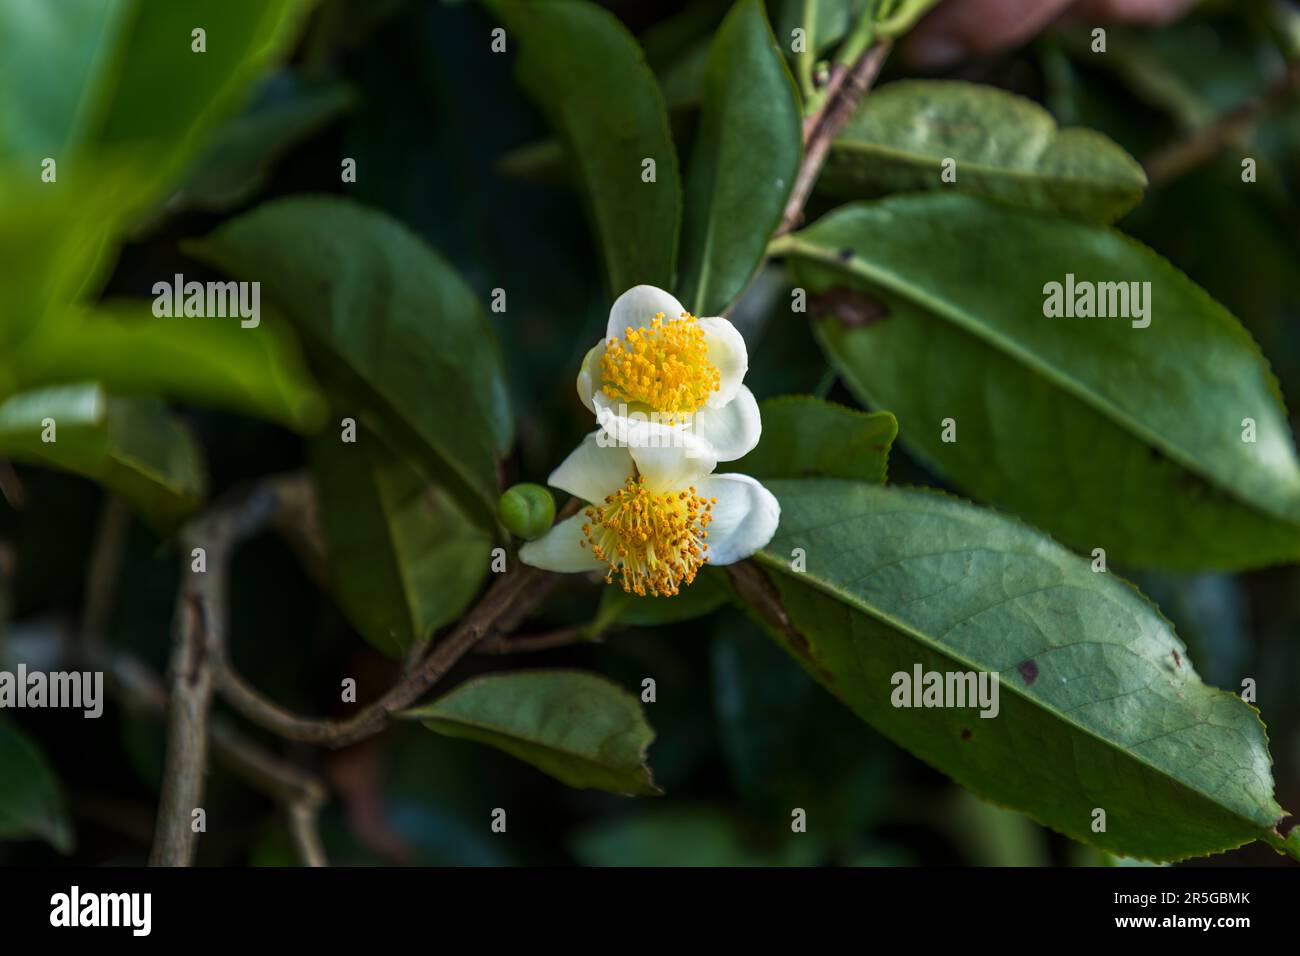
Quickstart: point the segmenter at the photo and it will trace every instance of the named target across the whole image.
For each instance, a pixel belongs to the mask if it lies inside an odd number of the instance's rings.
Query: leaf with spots
[[[938,493],[834,480],[770,481],[782,507],[781,526],[753,569],[747,595],[770,629],[808,671],[876,729],[981,797],[1025,813],[1047,827],[1114,853],[1147,859],[1174,860],[1220,852],[1259,839],[1300,858],[1294,834],[1289,843],[1274,828],[1285,813],[1275,800],[1265,729],[1256,711],[1235,695],[1202,684],[1173,628],[1137,590],[1016,521]],[[899,689],[920,672],[946,675],[986,671],[1000,675],[996,708],[949,697],[943,707],[907,707]],[[795,547],[806,551],[807,572],[791,572],[787,557]]]

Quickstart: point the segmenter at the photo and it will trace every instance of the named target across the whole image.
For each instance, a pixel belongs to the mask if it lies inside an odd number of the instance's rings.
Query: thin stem
[[[804,156],[782,218],[775,235],[780,236],[796,228],[803,221],[804,209],[823,166],[834,138],[850,118],[878,75],[891,47],[891,40],[882,39],[867,47],[857,58],[849,69],[838,76],[833,73],[825,105],[805,121],[804,134],[805,143]]]
[[[1213,158],[1226,148],[1242,143],[1265,112],[1281,104],[1300,87],[1300,64],[1293,63],[1260,95],[1223,114],[1211,123],[1188,136],[1167,145],[1150,154],[1143,162],[1150,184],[1156,185],[1176,179]]]

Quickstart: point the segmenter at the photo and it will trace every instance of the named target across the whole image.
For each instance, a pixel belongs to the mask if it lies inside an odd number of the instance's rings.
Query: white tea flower
[[[603,446],[596,431],[589,435],[550,476],[548,483],[592,504],[584,511],[557,524],[547,534],[522,546],[519,558],[533,566],[557,572],[586,572],[604,568],[607,583],[619,578],[625,591],[639,595],[666,596],[678,594],[681,586],[691,584],[703,564],[724,565],[744,559],[769,542],[778,526],[780,509],[776,498],[756,480],[743,474],[710,475],[695,463],[667,451],[653,451],[635,462],[628,448]]]
[[[580,398],[615,442],[630,448],[635,459],[644,447],[675,448],[678,454],[693,459],[705,473],[718,462],[738,459],[754,448],[762,430],[756,399],[742,381],[748,366],[744,339],[725,317],[699,318],[689,314],[671,294],[650,285],[639,285],[623,293],[611,308],[605,338],[587,353],[576,383]]]

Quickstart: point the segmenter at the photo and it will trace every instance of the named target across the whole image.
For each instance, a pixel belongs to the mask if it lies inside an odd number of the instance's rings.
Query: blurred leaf
[[[880,483],[885,482],[889,451],[898,430],[898,423],[889,412],[866,413],[810,396],[784,396],[765,400],[760,405],[764,428],[759,443],[751,452],[729,466],[729,470],[747,474],[762,480],[773,478],[842,478]]]
[[[325,405],[302,361],[295,336],[283,320],[262,307],[258,326],[243,328],[239,317],[155,317],[147,306],[136,300],[116,300],[94,309],[74,309],[37,329],[11,356],[12,374],[22,389],[94,380],[119,394],[161,394],[229,407],[306,431],[319,426]]]
[[[644,716],[637,697],[602,677],[578,671],[536,670],[489,675],[472,679],[432,703],[403,713],[438,733],[479,742],[501,749],[576,789],[591,788],[632,795],[655,795],[660,793],[651,778],[645,755],[654,735]]]
[[[517,66],[520,83],[535,99],[564,143],[582,186],[602,254],[610,289],[617,294],[641,282],[669,289],[672,285],[682,201],[678,165],[663,97],[638,45],[614,15],[590,3],[568,0],[541,3],[493,0],[487,4],[507,26],[511,42],[517,39],[521,48]],[[643,182],[643,161],[655,161],[655,182]]]
[[[1051,115],[1032,101],[995,88],[955,81],[907,80],[886,85],[869,95],[835,140],[817,189],[839,198],[870,198],[888,193],[927,190],[961,191],[994,197],[1014,204],[1053,211],[1080,219],[1106,223],[1118,218],[1140,201],[1147,182],[1141,165],[1105,136],[1087,129],[1059,129]],[[955,182],[943,182],[943,163],[955,160]]]
[[[475,294],[443,259],[395,219],[342,199],[294,197],[268,203],[230,221],[190,247],[193,254],[242,279],[262,281],[266,293],[319,345],[349,388],[355,387],[382,417],[381,433],[397,448],[411,455],[484,524],[493,523],[497,492],[496,461],[512,444],[513,423],[496,339]]]
[[[718,315],[738,296],[764,258],[767,241],[779,223],[802,158],[802,126],[798,97],[759,0],[741,0],[724,20],[713,42],[704,81],[703,108],[695,149],[687,175],[681,263],[684,306],[696,315]]]
[[[898,37],[910,30],[921,17],[937,4],[940,0],[876,0],[875,18],[876,24],[876,35],[884,37]]]
[[[804,32],[803,50],[790,54],[795,74],[802,90],[807,94],[816,89],[813,77],[816,64],[831,47],[842,39],[863,10],[868,0],[782,0],[780,21],[781,29],[778,41],[784,50],[792,50],[793,30],[801,28]]]
[[[36,743],[6,717],[0,720],[0,840],[40,838],[65,855],[72,851],[74,843],[72,824],[67,812],[62,792],[51,768]]]
[[[131,152],[137,159],[137,175],[159,188],[171,180],[199,146],[202,134],[237,101],[258,71],[285,46],[309,3],[299,0],[194,0],[159,4],[143,0],[69,0],[52,4],[32,3],[7,4],[0,12],[0,87],[11,92],[0,127],[0,156],[31,161],[50,155],[71,166],[81,157],[99,152]],[[200,27],[206,31],[206,52],[193,52],[191,31]]]
[[[583,828],[570,841],[574,856],[583,865],[609,867],[692,867],[791,866],[812,865],[818,862],[819,844],[805,835],[789,833],[788,818],[779,824],[787,835],[784,840],[769,846],[756,843],[730,808],[672,805],[630,814]]]
[[[313,470],[318,491],[321,525],[326,541],[335,594],[364,639],[391,657],[398,657],[416,642],[426,641],[439,628],[455,619],[472,599],[488,571],[492,536],[475,524],[411,462],[384,448],[376,437],[363,431],[357,443],[344,443],[335,435],[321,436],[314,444]]]
[[[81,384],[21,392],[0,402],[0,457],[63,469],[94,479],[160,528],[168,528],[199,506],[205,491],[205,471],[201,449],[187,427],[159,401],[110,397],[97,385]],[[46,419],[53,420],[55,442],[41,441]]]
[[[1248,334],[1233,317],[1176,269],[1140,244],[1111,231],[958,195],[926,194],[846,207],[780,244],[811,292],[836,286],[819,313],[835,312],[863,284],[886,301],[884,316],[852,325],[829,318],[817,327],[825,348],[855,394],[866,403],[894,411],[906,446],[971,493],[1013,509],[1082,550],[1102,547],[1113,560],[1166,567],[1241,568],[1285,561],[1300,556],[1300,469],[1276,382]],[[1128,318],[1050,318],[1044,315],[1045,283],[1064,283],[1069,274],[1078,282],[1149,281],[1148,328],[1133,328]],[[957,441],[942,441],[943,421],[955,419]],[[1255,421],[1257,442],[1242,441],[1246,418]],[[1010,260],[1018,264],[1011,280],[993,283]]]
[[[1017,522],[938,494],[851,482],[814,480],[769,482],[782,507],[781,527],[759,560],[777,572],[760,585],[784,606],[784,618],[768,609],[765,618],[798,661],[862,717],[896,742],[986,800],[1018,810],[1071,837],[1119,853],[1152,859],[1178,859],[1218,852],[1258,839],[1280,841],[1272,826],[1284,815],[1274,798],[1266,736],[1257,712],[1234,695],[1202,685],[1171,627],[1141,594]],[[896,707],[899,675],[911,678],[917,668],[924,673],[990,672],[1001,675],[997,715],[981,719],[979,707]],[[806,549],[808,572],[790,573],[787,556],[794,547]],[[1105,832],[1092,832],[1093,810],[1106,811]]]
[[[746,620],[731,618],[725,622],[713,640],[712,668],[717,712],[724,753],[737,790],[756,819],[787,819],[795,807],[807,811],[809,838],[829,851],[849,845],[883,810],[892,789],[887,773],[893,749],[886,741],[861,723],[849,709],[832,697]]]
[[[298,23],[312,5],[311,0],[200,0],[163,4],[139,0],[123,7],[112,58],[106,62],[112,79],[90,85],[105,98],[95,105],[91,140],[97,147],[114,148],[137,143],[151,150],[141,167],[160,187],[168,185],[197,152],[208,132],[221,117],[235,108],[254,79],[272,58],[280,55],[295,34]],[[193,53],[191,31],[200,27],[206,31],[206,53]]]
[[[312,85],[306,84],[291,75],[278,84],[264,101],[219,127],[204,151],[189,168],[175,195],[167,203],[168,211],[189,208],[223,210],[235,207],[254,196],[265,186],[274,163],[295,144],[319,131],[353,105],[356,98],[349,86],[339,82]]]

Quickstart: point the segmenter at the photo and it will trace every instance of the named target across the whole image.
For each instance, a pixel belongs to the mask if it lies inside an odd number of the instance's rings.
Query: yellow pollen
[[[603,389],[611,398],[643,403],[666,416],[669,424],[685,419],[704,405],[712,393],[720,389],[720,372],[709,360],[707,342],[695,316],[683,312],[679,318],[665,320],[661,311],[652,320],[649,327],[627,328],[624,339],[610,338],[602,361]]]
[[[692,583],[698,571],[708,560],[707,529],[712,519],[712,501],[696,494],[696,488],[656,495],[646,488],[643,476],[628,477],[622,488],[605,498],[603,505],[594,505],[586,508],[582,531],[596,558],[609,565],[605,583],[612,583],[618,573],[624,590],[642,596],[669,596],[678,594],[680,586]]]

